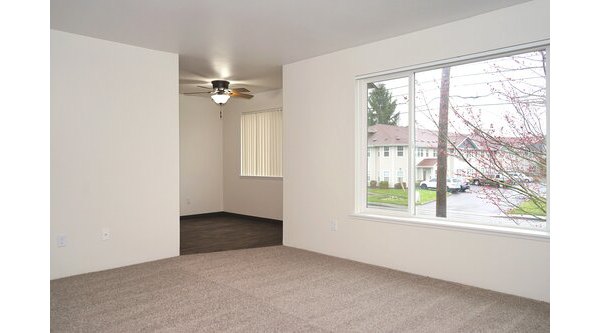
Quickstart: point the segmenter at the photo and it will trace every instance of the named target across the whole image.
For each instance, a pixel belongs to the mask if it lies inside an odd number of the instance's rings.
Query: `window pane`
[[[416,193],[416,210],[418,215],[444,217],[482,223],[540,228],[545,228],[546,212],[546,51],[537,51],[500,58],[416,73],[415,78],[415,173],[419,188]],[[422,149],[436,149],[436,154],[428,156],[422,154]],[[439,178],[439,182],[430,178]]]
[[[408,190],[407,177],[402,170],[408,170],[408,160],[404,150],[408,145],[408,104],[409,82],[408,78],[404,77],[390,80],[368,83],[368,107],[367,111],[368,125],[367,143],[369,148],[382,153],[378,154],[368,154],[367,159],[367,173],[379,178],[377,179],[372,178],[367,185],[367,206],[407,211],[408,203]],[[390,152],[390,147],[395,147],[396,154]]]

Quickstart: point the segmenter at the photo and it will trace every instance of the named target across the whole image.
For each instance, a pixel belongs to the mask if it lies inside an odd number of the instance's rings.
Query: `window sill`
[[[526,239],[541,241],[549,241],[550,236],[548,231],[527,229],[511,227],[505,227],[450,221],[446,221],[408,216],[405,217],[396,215],[392,216],[377,212],[363,212],[350,215],[352,218],[362,220],[411,226],[415,227],[441,229],[455,231],[467,232],[506,237]]]

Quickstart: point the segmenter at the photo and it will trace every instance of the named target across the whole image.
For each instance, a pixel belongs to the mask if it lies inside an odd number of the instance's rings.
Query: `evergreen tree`
[[[391,92],[386,88],[384,84],[374,85],[372,89],[370,89],[370,94],[368,100],[369,107],[368,118],[368,122],[369,126],[380,124],[397,125],[399,115],[396,110],[397,101],[392,96]]]

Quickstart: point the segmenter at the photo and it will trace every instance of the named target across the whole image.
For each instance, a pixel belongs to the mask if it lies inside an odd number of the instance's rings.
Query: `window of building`
[[[404,156],[404,147],[402,146],[397,146],[397,156],[400,157]]]
[[[389,157],[389,152],[390,148],[386,146],[386,147],[383,148],[384,152],[384,157]]]
[[[397,182],[400,183],[404,182],[404,173],[402,168],[401,168],[397,170]]]
[[[252,112],[242,113],[240,126],[241,132],[241,176],[282,177],[282,108]]]
[[[457,61],[373,77],[358,78],[360,90],[359,131],[365,146],[386,142],[397,142],[397,156],[403,156],[406,149],[410,158],[393,160],[393,166],[397,171],[395,181],[407,183],[406,189],[381,189],[367,192],[365,188],[357,188],[359,211],[380,211],[384,214],[419,217],[435,220],[461,222],[546,231],[548,227],[546,188],[548,121],[548,47],[541,45],[519,51],[509,50],[496,55],[468,56]],[[377,169],[391,162],[379,163],[373,155],[366,156],[362,147],[357,153],[369,161],[358,168],[362,177],[366,177],[366,169],[383,175],[384,180],[389,181],[389,172]],[[437,179],[444,179],[446,191],[440,193],[436,191]],[[396,110],[382,118],[378,108]],[[384,156],[389,156],[389,148],[385,147]],[[415,183],[422,178],[423,182]]]
[[[383,180],[387,182],[389,182],[389,171],[383,171]]]

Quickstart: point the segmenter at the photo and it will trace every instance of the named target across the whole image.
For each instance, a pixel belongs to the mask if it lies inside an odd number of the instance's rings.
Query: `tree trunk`
[[[447,154],[448,126],[449,90],[450,67],[442,68],[440,95],[439,120],[437,155],[437,175],[436,198],[436,217],[447,217],[447,203],[446,199],[447,187]]]

